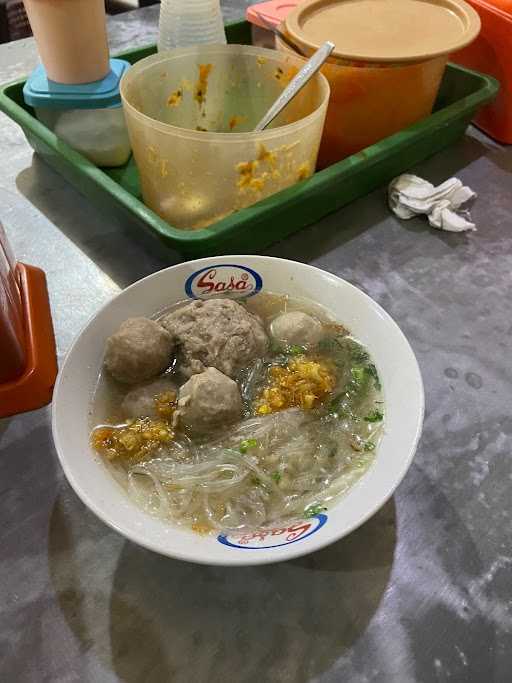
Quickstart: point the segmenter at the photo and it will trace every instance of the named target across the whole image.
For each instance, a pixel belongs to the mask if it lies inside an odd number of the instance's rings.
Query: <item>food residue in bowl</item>
[[[274,78],[285,88],[295,76],[299,70],[296,66],[290,66],[285,71],[282,67],[277,67],[274,73]]]
[[[273,168],[275,167],[276,163],[277,157],[276,153],[268,150],[263,143],[259,144],[257,160],[262,162],[267,163]]]
[[[249,189],[260,194],[270,180],[277,181],[297,174],[297,180],[303,180],[311,175],[311,165],[306,161],[297,166],[293,159],[293,151],[298,142],[287,145],[283,145],[269,151],[263,143],[259,144],[255,159],[238,163],[236,169],[239,175],[237,182],[238,189],[243,192]]]
[[[148,160],[150,164],[154,164],[158,162],[160,159],[159,155],[156,149],[151,145],[150,145],[146,147]]]
[[[160,174],[162,178],[166,178],[167,177],[169,172],[168,167],[168,160],[166,159],[161,159],[160,162]]]
[[[299,181],[307,179],[311,174],[311,168],[310,163],[306,161],[299,165],[297,177]]]
[[[153,166],[157,166],[161,178],[165,179],[169,174],[169,163],[168,159],[161,157],[155,148],[151,145],[146,147],[147,155],[147,163]]]
[[[168,106],[177,107],[182,103],[185,92],[192,92],[192,83],[186,79],[184,77],[181,81],[181,85],[168,96],[167,102]]]
[[[241,162],[237,164],[236,169],[240,175],[237,183],[239,190],[244,190],[249,188],[256,192],[261,192],[264,188],[268,180],[273,177],[275,180],[279,176],[279,172],[275,170],[277,156],[275,152],[267,150],[264,144],[259,143],[256,159],[245,162]],[[260,165],[264,165],[268,168],[257,175]]]
[[[239,174],[238,186],[240,190],[250,187],[253,189],[262,189],[262,185],[263,183],[262,178],[256,178],[255,174],[257,170],[259,163],[257,160],[253,160],[245,162],[240,162],[235,166]]]
[[[199,76],[194,89],[194,98],[199,105],[202,106],[204,105],[207,92],[208,88],[208,79],[211,72],[213,68],[213,64],[199,64]]]
[[[169,97],[166,103],[170,106],[175,107],[179,106],[179,104],[181,104],[183,97],[183,90],[179,87],[177,90],[172,93]]]
[[[229,120],[229,128],[231,132],[236,126],[237,126],[243,123],[247,120],[247,117],[242,115],[233,115]]]

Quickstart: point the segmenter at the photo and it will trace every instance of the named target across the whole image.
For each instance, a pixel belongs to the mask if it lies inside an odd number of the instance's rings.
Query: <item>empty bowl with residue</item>
[[[121,94],[135,160],[139,171],[144,203],[173,226],[184,229],[200,229],[252,204],[309,177],[314,172],[330,91],[326,78],[318,73],[264,132],[252,132],[259,121],[303,64],[295,56],[255,47],[235,45],[194,47],[158,53],[135,64],[121,82]]]

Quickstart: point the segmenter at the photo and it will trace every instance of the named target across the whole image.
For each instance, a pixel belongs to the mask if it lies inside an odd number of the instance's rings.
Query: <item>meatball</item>
[[[178,401],[178,419],[184,426],[194,432],[204,433],[216,428],[233,422],[242,416],[242,401],[237,383],[212,366],[201,373],[193,375],[180,389]]]
[[[272,336],[278,341],[291,345],[313,345],[319,342],[323,335],[323,326],[317,319],[305,313],[298,311],[286,313],[280,315],[272,321],[270,328]]]
[[[218,298],[207,301],[195,301],[167,315],[161,320],[161,324],[169,331],[179,350],[180,369],[187,376],[201,372],[207,367],[213,367],[232,378],[252,361],[264,354],[268,343],[267,335],[260,319],[246,310],[242,305],[230,299]]]
[[[121,382],[131,384],[151,379],[160,373],[168,367],[173,349],[173,343],[171,335],[160,325],[154,321],[143,317],[137,317],[128,319],[122,323],[118,331],[107,339],[104,362],[106,367],[113,377]]]
[[[127,393],[122,403],[121,410],[123,417],[128,418],[135,418],[142,417],[157,418],[161,417],[157,410],[156,397],[165,394],[172,394],[177,395],[176,385],[167,378],[161,378],[144,385],[134,388]]]

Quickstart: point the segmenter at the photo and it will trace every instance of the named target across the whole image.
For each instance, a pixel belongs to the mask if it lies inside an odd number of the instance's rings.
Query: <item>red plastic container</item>
[[[482,108],[477,115],[474,122],[489,135],[501,143],[512,144],[512,0],[495,0],[491,3],[478,0],[467,0],[474,8],[480,16],[482,27],[479,37],[470,45],[451,56],[451,60],[466,67],[492,75],[500,81],[501,87],[496,99],[490,104]]]
[[[41,269],[15,262],[4,231],[0,224],[0,417],[5,417],[43,406],[51,400],[53,387],[57,372],[56,351],[45,276]]]

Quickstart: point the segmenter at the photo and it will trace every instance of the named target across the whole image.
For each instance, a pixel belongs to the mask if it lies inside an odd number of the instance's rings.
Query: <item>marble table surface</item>
[[[471,129],[462,141],[417,167],[416,172],[436,183],[456,174],[480,194],[472,212],[479,231],[465,235],[446,234],[429,228],[422,218],[400,223],[387,211],[384,187],[269,249],[267,253],[314,264],[344,277],[374,297],[399,323],[416,351],[426,386],[426,420],[416,459],[391,501],[359,530],[329,548],[296,561],[257,568],[227,569],[196,566],[164,558],[138,547],[111,531],[83,506],[64,479],[51,441],[50,407],[0,421],[0,680],[6,683],[153,683],[278,682],[505,683],[512,678],[512,398],[512,153]],[[147,237],[106,218],[33,153],[19,128],[0,114],[0,215],[19,259],[43,268],[47,274],[60,360],[86,319],[115,293],[138,278],[177,261],[178,257]],[[110,19],[111,51],[155,40],[158,8],[153,7]],[[26,74],[36,62],[35,46],[31,39],[0,46],[0,82]],[[228,20],[242,15],[240,0],[223,7]]]

